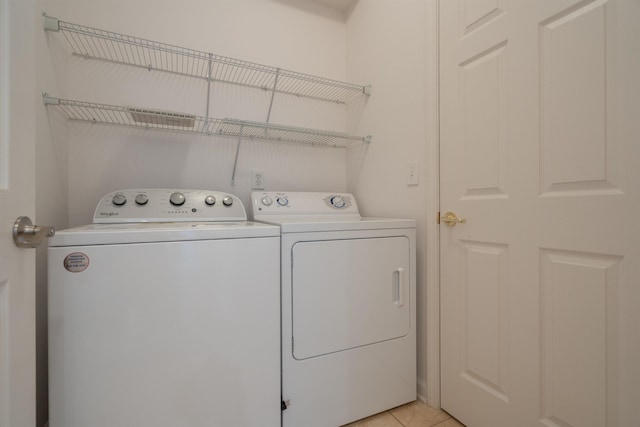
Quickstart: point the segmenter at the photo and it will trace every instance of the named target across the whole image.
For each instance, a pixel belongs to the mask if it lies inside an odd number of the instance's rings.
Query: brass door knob
[[[441,222],[446,224],[449,227],[453,227],[459,223],[466,223],[466,219],[462,218],[458,218],[458,216],[453,212],[446,212],[440,219]]]

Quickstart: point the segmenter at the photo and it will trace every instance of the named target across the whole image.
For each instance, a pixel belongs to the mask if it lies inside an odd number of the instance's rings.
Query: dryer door
[[[375,238],[297,242],[292,249],[292,308],[293,357],[299,360],[342,351],[404,336],[410,332],[410,243],[407,237],[383,237]]]

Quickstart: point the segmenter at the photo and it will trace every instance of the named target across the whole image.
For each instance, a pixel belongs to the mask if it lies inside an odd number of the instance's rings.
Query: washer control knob
[[[279,196],[281,197],[277,197],[276,202],[277,200],[278,205],[283,206],[287,206],[289,202],[287,197],[285,196]]]
[[[262,204],[266,206],[270,206],[273,202],[273,200],[270,196],[266,196],[261,199]]]
[[[222,201],[223,205],[228,207],[232,205],[233,203],[233,199],[232,197],[227,195],[227,196],[224,197]]]
[[[148,202],[148,196],[145,194],[138,194],[135,198],[135,203],[140,206],[146,205]]]
[[[127,200],[125,195],[123,194],[117,193],[119,194],[115,194],[112,199],[112,203],[117,206],[121,206],[125,204]]]
[[[206,205],[211,206],[215,205],[216,201],[216,199],[213,195],[209,195],[205,197],[205,201]]]
[[[330,199],[332,205],[337,208],[343,208],[346,206],[346,202],[344,198],[341,196],[334,196]]]
[[[170,203],[175,206],[180,206],[184,204],[186,199],[185,198],[184,194],[179,192],[175,192],[170,195]]]

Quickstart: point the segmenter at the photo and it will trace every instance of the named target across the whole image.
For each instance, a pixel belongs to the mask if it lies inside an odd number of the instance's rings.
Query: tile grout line
[[[446,422],[453,418],[449,414],[443,411],[446,415],[447,414],[447,418],[435,424],[431,424],[430,426],[423,426],[426,427],[437,427],[437,426]],[[395,419],[404,427],[407,427],[403,422],[396,417],[395,416],[391,411],[386,411]]]
[[[447,416],[447,418],[437,423],[432,425],[431,427],[437,427],[437,426],[442,424],[448,421],[452,418],[449,414],[443,411]]]
[[[391,411],[387,411],[393,418],[404,427],[405,427],[404,423],[401,422],[403,421],[401,421],[396,417],[394,415]]]

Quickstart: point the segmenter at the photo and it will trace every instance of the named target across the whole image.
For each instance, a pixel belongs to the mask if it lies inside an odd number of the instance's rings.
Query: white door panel
[[[640,215],[639,88],[636,80],[640,67],[640,37],[635,26],[640,18],[640,3],[632,0],[604,1],[440,1],[441,210],[453,211],[468,221],[451,228],[441,225],[442,407],[470,426],[617,426],[640,425],[640,413],[635,402],[640,396],[640,367],[631,361],[640,359],[640,338],[630,325],[640,324],[640,258],[640,230],[633,225]]]
[[[18,216],[29,216],[34,220],[35,206],[35,104],[37,97],[35,87],[36,82],[35,71],[35,5],[33,0],[16,1],[0,0],[0,243],[0,427],[34,426],[36,422],[35,411],[35,249],[19,249],[12,240],[12,226]]]

